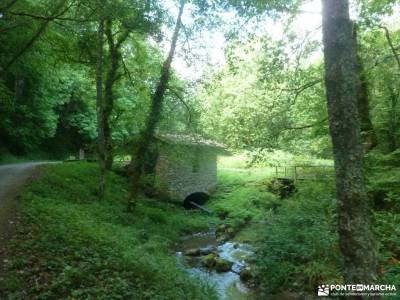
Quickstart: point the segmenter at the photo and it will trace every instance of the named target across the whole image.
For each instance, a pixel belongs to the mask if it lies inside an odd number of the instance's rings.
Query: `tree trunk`
[[[108,70],[105,84],[104,107],[104,112],[103,116],[104,122],[105,148],[106,146],[106,166],[107,170],[111,170],[113,163],[113,149],[111,132],[110,120],[114,105],[114,100],[113,87],[117,79],[117,74],[121,58],[120,48],[123,42],[128,38],[129,34],[129,30],[124,30],[122,34],[118,37],[117,43],[115,43],[112,31],[112,19],[108,18],[105,24],[105,32],[107,39],[109,50],[109,55],[110,65]]]
[[[169,79],[171,65],[174,55],[181,25],[181,19],[185,3],[186,1],[182,0],[180,4],[179,12],[177,18],[169,52],[167,58],[164,63],[161,71],[161,75],[157,86],[155,92],[152,97],[150,111],[146,121],[145,128],[141,133],[139,138],[138,145],[132,156],[129,168],[130,178],[130,193],[128,203],[128,210],[132,211],[136,205],[136,201],[140,187],[140,181],[142,176],[145,157],[147,152],[148,152],[152,141],[156,126],[161,116],[161,111],[165,93]]]
[[[98,140],[97,138],[98,148],[98,154],[100,171],[99,178],[99,197],[100,199],[104,198],[105,193],[106,181],[106,150],[104,128],[104,119],[103,86],[103,61],[104,57],[103,48],[104,26],[104,18],[101,10],[100,15],[98,28],[97,35],[97,55],[96,78],[96,102],[97,122]]]
[[[353,31],[353,49],[355,56],[355,69],[357,84],[357,93],[358,111],[360,119],[361,125],[361,133],[364,151],[368,152],[378,145],[377,136],[373,124],[370,117],[369,110],[368,84],[363,67],[363,66],[359,52],[360,48],[358,44],[357,31],[357,26],[354,22]]]
[[[377,262],[374,253],[367,196],[363,173],[363,154],[357,104],[357,79],[354,71],[355,57],[352,44],[352,24],[349,18],[348,0],[323,0],[323,37],[325,64],[325,80],[327,95],[329,122],[334,154],[336,183],[339,244],[344,258],[343,270],[346,284],[355,283],[370,284],[376,281]]]
[[[109,123],[113,108],[114,98],[113,91],[113,87],[116,77],[118,66],[117,51],[115,48],[114,41],[112,33],[112,20],[108,19],[106,22],[106,29],[105,31],[107,38],[109,50],[109,58],[110,64],[105,84],[104,114],[105,138],[105,145],[107,154],[106,167],[109,171],[112,167],[113,161],[113,151],[110,123]]]

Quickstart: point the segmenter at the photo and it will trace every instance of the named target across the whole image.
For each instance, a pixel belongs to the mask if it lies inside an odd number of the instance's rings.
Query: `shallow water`
[[[204,281],[214,286],[218,294],[220,300],[249,300],[256,299],[254,292],[241,281],[239,275],[240,270],[246,266],[246,259],[252,255],[253,255],[250,245],[230,242],[227,242],[219,246],[217,244],[214,233],[208,233],[206,234],[199,234],[184,238],[182,241],[182,247],[183,251],[190,249],[197,248],[205,249],[211,247],[215,248],[221,258],[226,259],[233,262],[232,270],[224,273],[218,273],[215,271],[210,271],[200,265],[201,257],[188,257],[183,255],[180,251],[176,253],[179,265],[192,276]]]
[[[181,243],[183,251],[196,248],[204,248],[213,246],[217,246],[217,243],[214,230],[209,232],[203,233],[198,233],[182,238],[182,243]]]

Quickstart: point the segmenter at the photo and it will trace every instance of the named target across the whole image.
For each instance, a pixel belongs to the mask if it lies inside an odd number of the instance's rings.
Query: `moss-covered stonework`
[[[157,159],[154,170],[154,189],[158,195],[171,200],[183,201],[188,196],[193,193],[202,192],[209,194],[215,189],[217,180],[217,151],[210,147],[201,146],[173,145],[165,143],[159,143]]]

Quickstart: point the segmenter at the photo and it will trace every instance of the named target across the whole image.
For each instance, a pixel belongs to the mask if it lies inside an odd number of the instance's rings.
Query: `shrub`
[[[341,279],[339,269],[341,259],[338,247],[335,217],[335,202],[332,188],[327,190],[326,184],[312,184],[302,183],[297,194],[282,203],[275,213],[270,212],[265,218],[263,236],[257,250],[257,276],[262,288],[265,293],[276,293],[287,289],[314,291],[317,284],[333,282]]]

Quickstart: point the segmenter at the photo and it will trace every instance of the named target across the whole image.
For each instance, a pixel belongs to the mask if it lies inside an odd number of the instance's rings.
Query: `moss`
[[[220,273],[222,272],[226,272],[230,271],[233,264],[233,263],[225,259],[217,258],[215,264],[215,270]]]
[[[216,254],[212,253],[211,253],[207,255],[203,257],[202,257],[201,261],[201,265],[209,269],[213,269],[216,264],[217,257]]]

